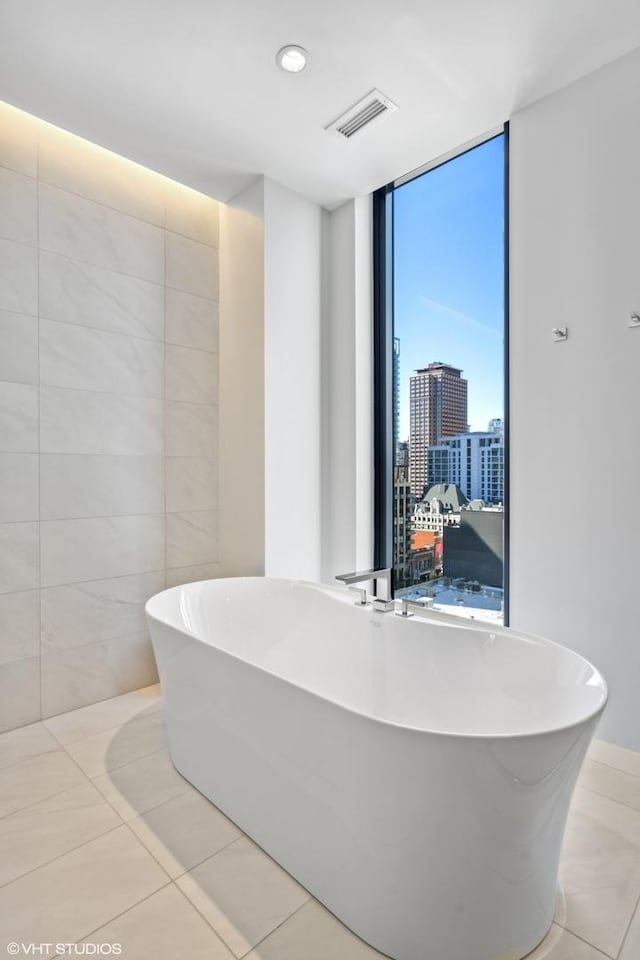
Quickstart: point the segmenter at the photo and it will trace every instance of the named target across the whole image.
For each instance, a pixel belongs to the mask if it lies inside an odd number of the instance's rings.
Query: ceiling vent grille
[[[386,114],[395,111],[398,107],[378,90],[374,89],[325,128],[348,140],[361,130]]]

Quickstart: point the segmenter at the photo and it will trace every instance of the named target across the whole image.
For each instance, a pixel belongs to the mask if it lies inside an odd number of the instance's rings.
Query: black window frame
[[[393,302],[394,298],[393,251],[393,196],[396,188],[464,154],[499,135],[504,135],[504,328],[503,332],[504,406],[504,484],[503,488],[504,502],[503,551],[504,626],[509,626],[510,590],[510,467],[509,300],[509,230],[510,218],[509,195],[509,122],[500,130],[494,131],[451,153],[441,160],[396,181],[387,184],[373,193],[373,339],[374,407],[373,439],[374,451],[374,564],[377,569],[390,568],[392,572],[392,596],[393,592],[393,377]]]

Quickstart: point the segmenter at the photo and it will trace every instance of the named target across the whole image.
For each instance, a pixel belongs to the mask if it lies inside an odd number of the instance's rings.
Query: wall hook
[[[568,327],[558,327],[552,329],[553,338],[554,342],[562,342],[568,339]]]
[[[640,327],[640,315],[636,312],[632,312],[630,315],[629,327],[632,328],[636,327]]]

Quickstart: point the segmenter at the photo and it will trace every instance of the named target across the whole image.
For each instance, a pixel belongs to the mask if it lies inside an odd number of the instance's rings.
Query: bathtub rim
[[[221,648],[182,626],[178,626],[152,612],[149,607],[160,597],[190,587],[214,583],[246,581],[251,582],[277,582],[314,588],[320,591],[335,593],[338,598],[349,599],[340,588],[295,578],[256,576],[247,577],[240,576],[191,581],[166,588],[150,597],[145,604],[145,614],[148,620],[152,620],[257,671],[265,673],[277,680],[324,702],[329,703],[362,719],[389,727],[435,737],[445,737],[473,741],[501,741],[541,737],[566,732],[586,725],[603,714],[609,698],[608,684],[599,670],[586,658],[571,648],[547,638],[501,626],[500,631],[511,631],[525,639],[531,640],[569,652],[592,670],[598,679],[603,696],[597,707],[579,719],[569,723],[526,732],[499,733],[446,731],[402,723],[359,710],[339,700],[332,699],[287,678],[234,652]],[[491,631],[476,622],[467,627],[467,621],[460,618],[460,623],[450,623],[454,615],[441,614],[437,610],[433,616],[416,613],[412,620],[427,623],[435,623],[470,629],[476,632],[486,633]]]

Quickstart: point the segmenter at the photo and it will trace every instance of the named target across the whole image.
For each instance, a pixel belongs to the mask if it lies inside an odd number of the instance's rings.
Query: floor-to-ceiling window
[[[385,471],[384,483],[377,477],[378,560],[393,565],[395,596],[430,597],[436,610],[502,623],[505,615],[505,565],[507,474],[505,411],[506,256],[506,160],[508,136],[505,131],[413,176],[390,185],[377,195],[377,270],[384,275],[377,287],[377,471]]]

